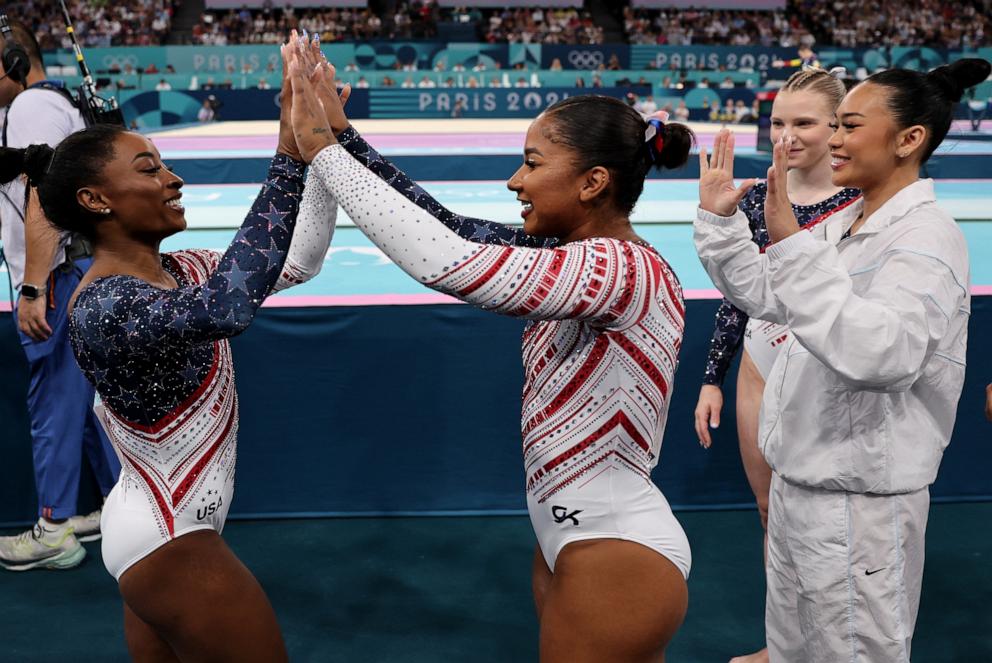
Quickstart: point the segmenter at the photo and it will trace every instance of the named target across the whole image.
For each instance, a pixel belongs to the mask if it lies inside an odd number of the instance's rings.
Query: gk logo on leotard
[[[221,497],[215,501],[199,509],[198,507],[196,517],[199,521],[209,516],[212,515],[223,505],[223,498]]]
[[[575,517],[583,511],[581,510],[576,510],[569,513],[566,507],[558,506],[552,506],[552,514],[556,523],[561,524],[567,520],[571,520],[574,526],[578,526],[580,521]]]

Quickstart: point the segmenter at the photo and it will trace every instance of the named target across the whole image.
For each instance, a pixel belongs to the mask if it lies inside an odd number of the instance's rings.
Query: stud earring
[[[106,215],[111,213],[111,209],[109,208],[103,208],[101,211],[102,213]]]

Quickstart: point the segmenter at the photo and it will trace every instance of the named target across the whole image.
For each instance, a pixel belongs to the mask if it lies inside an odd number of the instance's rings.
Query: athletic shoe
[[[87,542],[99,540],[101,537],[100,522],[101,518],[101,511],[99,509],[89,514],[73,516],[68,519],[68,524],[73,528],[75,536],[79,542]]]
[[[66,522],[59,524],[50,523],[40,519],[32,529],[15,536],[0,537],[0,566],[12,571],[22,571],[36,568],[59,569],[67,569],[79,565],[87,553],[75,537],[73,528]]]

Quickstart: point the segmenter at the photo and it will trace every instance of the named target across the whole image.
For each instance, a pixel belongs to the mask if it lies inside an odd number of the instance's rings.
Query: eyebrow
[[[542,152],[537,148],[531,147],[527,148],[525,148],[524,153],[525,156],[531,154],[536,154],[540,156],[544,156]]]
[[[854,116],[861,117],[866,117],[863,114],[855,112],[847,112],[842,115],[841,118],[845,118]]]
[[[151,153],[146,151],[147,152],[141,152],[136,155],[135,156],[132,160],[132,163],[140,158],[144,157],[148,157],[153,159],[154,160],[155,159],[155,155]]]

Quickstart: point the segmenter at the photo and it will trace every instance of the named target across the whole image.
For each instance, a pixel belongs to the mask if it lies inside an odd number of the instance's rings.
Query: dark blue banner
[[[549,106],[567,97],[592,93],[621,98],[630,90],[642,94],[650,94],[649,88],[481,88],[477,89],[459,88],[401,89],[378,88],[369,90],[369,118],[532,118]],[[349,116],[360,117],[349,101]]]

